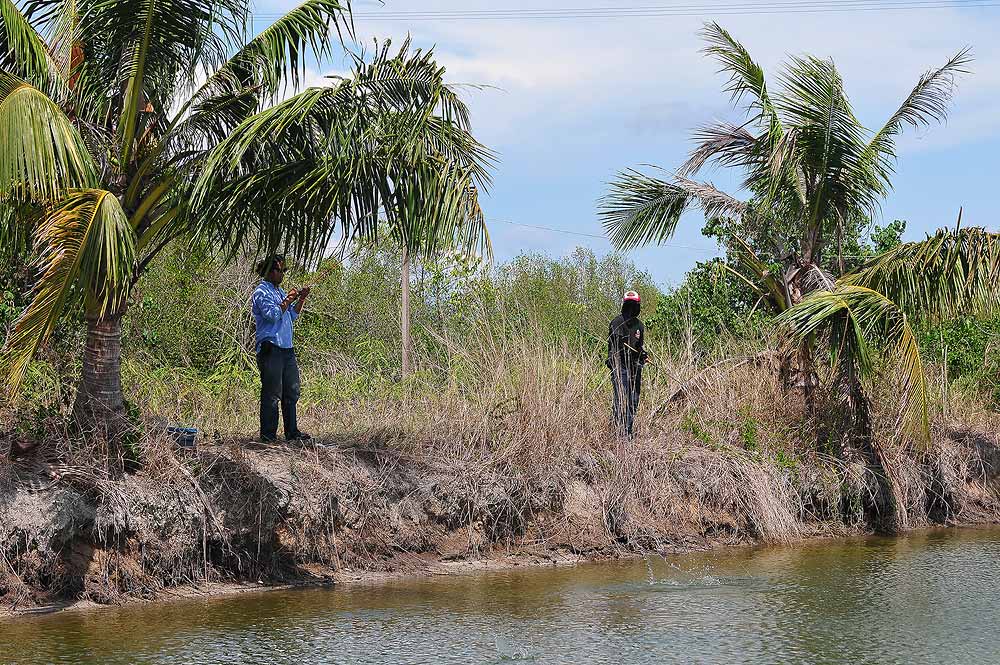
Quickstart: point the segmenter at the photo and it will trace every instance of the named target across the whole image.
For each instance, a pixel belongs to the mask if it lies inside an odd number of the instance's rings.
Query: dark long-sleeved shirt
[[[643,348],[645,333],[644,325],[638,317],[626,318],[620,315],[609,324],[607,367],[611,368],[620,363],[624,363],[626,367],[635,368],[646,362],[646,354]]]

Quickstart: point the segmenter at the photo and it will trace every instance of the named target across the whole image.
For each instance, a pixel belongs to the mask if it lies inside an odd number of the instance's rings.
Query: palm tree
[[[389,112],[410,119],[410,150],[400,152],[384,172],[385,180],[379,184],[385,193],[383,211],[389,238],[402,250],[401,281],[401,318],[402,376],[406,376],[412,372],[412,351],[410,303],[410,268],[413,257],[430,258],[442,250],[459,248],[469,254],[480,253],[491,259],[492,251],[483,213],[478,203],[478,191],[490,184],[489,169],[495,161],[495,155],[471,136],[469,111],[453,87],[444,83],[444,67],[437,67],[428,53],[423,56],[426,60],[426,94],[401,100],[402,106],[391,104]],[[403,62],[399,59],[381,58],[390,68]],[[441,141],[442,128],[447,128],[449,141]],[[413,57],[421,58],[419,49]]]
[[[734,266],[730,269],[776,313],[798,304],[809,291],[834,288],[835,279],[829,268],[843,270],[842,243],[877,213],[883,198],[889,193],[896,157],[896,139],[905,127],[944,121],[956,78],[971,60],[964,49],[942,66],[923,75],[903,103],[878,131],[868,132],[855,115],[834,62],[809,56],[790,58],[779,75],[777,88],[769,87],[762,68],[754,62],[747,50],[717,23],[705,26],[706,53],[718,60],[728,79],[725,89],[749,117],[744,124],[714,123],[696,131],[694,151],[674,174],[650,175],[632,169],[620,173],[598,207],[613,244],[622,250],[671,239],[685,210],[694,204],[723,227]],[[742,188],[750,194],[746,201],[726,193],[708,183],[691,179],[710,164],[737,169],[743,174]],[[801,345],[795,357],[782,359],[786,385],[799,384],[809,397],[814,379],[809,345]]]
[[[907,414],[907,431],[919,439],[929,435],[927,386],[921,365],[919,353],[909,322],[915,320],[944,320],[958,316],[995,314],[1000,308],[1000,235],[977,227],[961,228],[961,218],[956,229],[941,229],[922,241],[905,243],[873,258],[855,270],[840,277],[831,289],[812,292],[800,303],[777,318],[799,340],[819,334],[828,336],[832,367],[840,373],[855,377],[850,388],[861,402],[861,384],[876,378],[876,359],[888,358],[899,365],[902,388],[899,394],[902,411]]]
[[[410,273],[411,261],[414,256],[427,259],[447,250],[459,250],[469,255],[478,254],[492,261],[492,249],[483,213],[478,203],[478,190],[471,181],[470,174],[462,168],[442,171],[436,170],[422,173],[418,170],[411,170],[411,180],[396,181],[400,191],[396,203],[386,206],[390,236],[402,251],[401,280],[401,321],[402,355],[401,371],[403,378],[412,372],[412,347],[410,301]],[[458,195],[449,195],[446,191],[453,191]]]
[[[893,370],[898,386],[899,435],[918,442],[929,441],[928,390],[919,350],[909,322],[918,319],[940,320],[962,315],[996,315],[1000,308],[1000,235],[980,228],[961,228],[961,215],[956,229],[942,229],[922,241],[905,243],[870,260],[856,270],[841,277],[832,288],[810,292],[803,300],[780,315],[776,321],[799,341],[823,342],[829,351],[832,382],[850,415],[848,436],[858,445],[880,478],[882,514],[890,519],[889,530],[906,527],[906,508],[896,495],[892,472],[882,449],[873,440],[869,394],[872,383],[886,370]]]
[[[88,325],[82,377],[74,411],[78,421],[109,425],[123,409],[120,369],[120,332],[131,289],[158,252],[177,238],[206,243],[229,256],[241,251],[270,251],[281,247],[307,261],[322,255],[335,228],[350,236],[373,236],[382,202],[388,197],[385,174],[414,149],[417,117],[404,109],[422,108],[437,69],[427,54],[391,56],[384,48],[369,62],[358,56],[352,76],[278,100],[300,83],[307,51],[322,59],[332,52],[331,30],[351,31],[349,5],[339,0],[307,0],[249,41],[245,40],[249,0],[31,0],[22,12],[9,0],[0,2],[0,243],[30,236],[38,272],[30,304],[9,332],[1,360],[8,377],[8,394],[16,395],[29,362],[62,315],[80,302]],[[437,141],[459,154],[463,137],[449,122],[440,122]]]

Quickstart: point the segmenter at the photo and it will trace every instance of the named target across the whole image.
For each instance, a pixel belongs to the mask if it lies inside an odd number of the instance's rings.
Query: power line
[[[501,219],[489,219],[486,224],[495,223],[502,223],[510,225],[556,233],[599,239],[607,241],[607,237],[603,235],[587,233],[537,225],[527,224]],[[705,248],[672,243],[662,243],[658,246],[663,246],[689,250],[712,254],[716,254],[718,251]]]
[[[753,0],[749,2],[679,4],[637,7],[560,8],[542,9],[440,10],[385,11],[359,12],[354,15],[369,18],[388,16],[404,18],[447,18],[451,17],[468,18],[500,16],[520,18],[547,17],[567,17],[571,18],[633,16],[642,17],[691,10],[747,10],[795,8],[851,8],[855,6],[901,6],[944,5],[960,7],[974,7],[994,0]]]
[[[527,228],[577,236],[607,240],[606,236],[602,235],[568,230],[521,223],[508,220],[494,219],[489,219],[486,224],[495,223],[500,223]]]
[[[370,20],[451,21],[486,20],[582,19],[592,18],[645,18],[679,16],[765,14],[781,14],[933,9],[966,9],[999,7],[1000,0],[773,0],[762,1],[758,0],[744,3],[709,3],[630,7],[515,9],[415,11],[353,12],[353,18]],[[277,13],[256,13],[260,18],[275,18],[285,15]]]

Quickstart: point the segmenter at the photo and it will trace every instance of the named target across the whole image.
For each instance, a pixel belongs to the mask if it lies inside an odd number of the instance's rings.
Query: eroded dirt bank
[[[371,440],[362,447],[332,443],[326,447],[250,449],[236,443],[202,446],[195,452],[165,450],[139,472],[114,480],[69,467],[54,481],[44,465],[24,461],[7,464],[0,490],[0,603],[8,612],[72,599],[104,604],[157,598],[187,587],[217,588],[226,583],[272,584],[326,581],[391,572],[438,571],[442,562],[490,560],[547,561],[690,550],[730,544],[789,541],[809,536],[861,533],[880,528],[911,528],[935,524],[1000,522],[1000,444],[992,434],[938,426],[931,446],[883,455],[891,474],[881,482],[859,454],[775,456],[730,445],[679,445],[661,438],[581,451],[543,469],[517,465],[500,450],[477,457],[413,457]]]

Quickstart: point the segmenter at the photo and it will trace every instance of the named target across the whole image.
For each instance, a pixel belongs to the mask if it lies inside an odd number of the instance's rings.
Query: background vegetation
[[[403,380],[400,375],[400,249],[362,246],[348,256],[327,258],[312,274],[297,270],[286,278],[288,285],[318,283],[295,333],[304,380],[303,409],[307,423],[319,434],[334,426],[323,419],[340,405],[353,414],[358,404],[373,400],[394,401],[437,393],[446,385],[472,395],[486,368],[461,365],[455,360],[487,338],[510,354],[530,347],[570,349],[594,385],[603,382],[607,323],[618,311],[620,294],[629,287],[641,292],[651,348],[666,362],[681,361],[695,368],[769,347],[772,318],[723,266],[723,258],[698,263],[679,285],[663,288],[625,257],[614,253],[601,257],[582,247],[563,259],[529,253],[491,267],[457,252],[417,263],[411,277],[416,374]],[[148,422],[192,425],[210,434],[252,436],[256,427],[257,374],[252,353],[253,326],[247,301],[257,281],[247,260],[227,264],[206,251],[177,244],[156,260],[135,295],[123,333],[125,395]],[[922,321],[916,329],[929,370],[952,395],[957,391],[990,405],[1000,403],[1000,319],[965,318],[936,322]],[[4,416],[7,425],[27,432],[46,416],[68,415],[84,331],[81,311],[65,319],[51,342],[30,368],[25,396],[15,411],[9,405]],[[24,261],[14,256],[4,264],[5,287],[0,302],[0,325],[11,326],[23,305],[29,277]],[[897,221],[853,239],[851,255],[861,259],[897,245],[906,223]],[[647,383],[660,379],[674,389],[681,383],[677,376],[655,376],[647,371]]]

